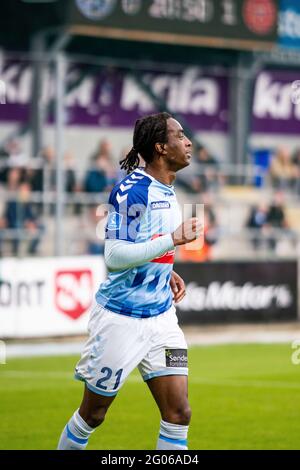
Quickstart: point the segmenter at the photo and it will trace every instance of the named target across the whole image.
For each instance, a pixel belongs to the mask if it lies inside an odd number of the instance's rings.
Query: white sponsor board
[[[81,257],[65,258],[17,259],[8,258],[0,260],[0,338],[9,338],[54,336],[86,333],[90,309],[99,285],[105,279],[106,271],[103,257]]]

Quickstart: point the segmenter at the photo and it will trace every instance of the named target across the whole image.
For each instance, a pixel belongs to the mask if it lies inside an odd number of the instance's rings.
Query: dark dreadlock
[[[127,170],[127,175],[137,168],[140,162],[139,153],[146,163],[152,163],[155,153],[155,143],[167,143],[167,120],[173,116],[165,112],[160,113],[147,116],[136,121],[134,130],[133,141],[133,147],[124,159],[120,161],[121,169]]]

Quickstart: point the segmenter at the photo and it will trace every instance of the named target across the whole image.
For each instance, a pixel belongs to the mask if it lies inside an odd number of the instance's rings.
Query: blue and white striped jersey
[[[106,239],[113,239],[124,240],[131,243],[142,243],[168,233],[172,233],[181,223],[181,212],[179,208],[173,186],[166,185],[156,180],[141,169],[136,169],[113,188],[109,200],[110,207],[106,229]],[[140,318],[145,318],[161,314],[170,308],[172,304],[172,293],[170,287],[170,279],[174,261],[174,250],[173,250],[141,266],[114,272],[109,272],[107,281],[101,284],[96,296],[97,302],[111,311],[129,316]]]

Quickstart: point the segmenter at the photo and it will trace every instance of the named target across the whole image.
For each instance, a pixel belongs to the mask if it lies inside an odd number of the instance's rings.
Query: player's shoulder
[[[122,179],[113,189],[110,196],[110,202],[114,203],[115,201],[119,203],[126,199],[129,203],[147,203],[149,188],[151,184],[152,180],[147,174],[140,170],[136,170],[131,173]]]

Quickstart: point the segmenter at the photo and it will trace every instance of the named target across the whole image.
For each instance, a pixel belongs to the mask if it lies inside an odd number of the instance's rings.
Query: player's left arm
[[[173,295],[174,302],[177,303],[181,301],[183,299],[186,294],[185,285],[184,280],[174,271],[172,271],[170,282],[170,285]]]

